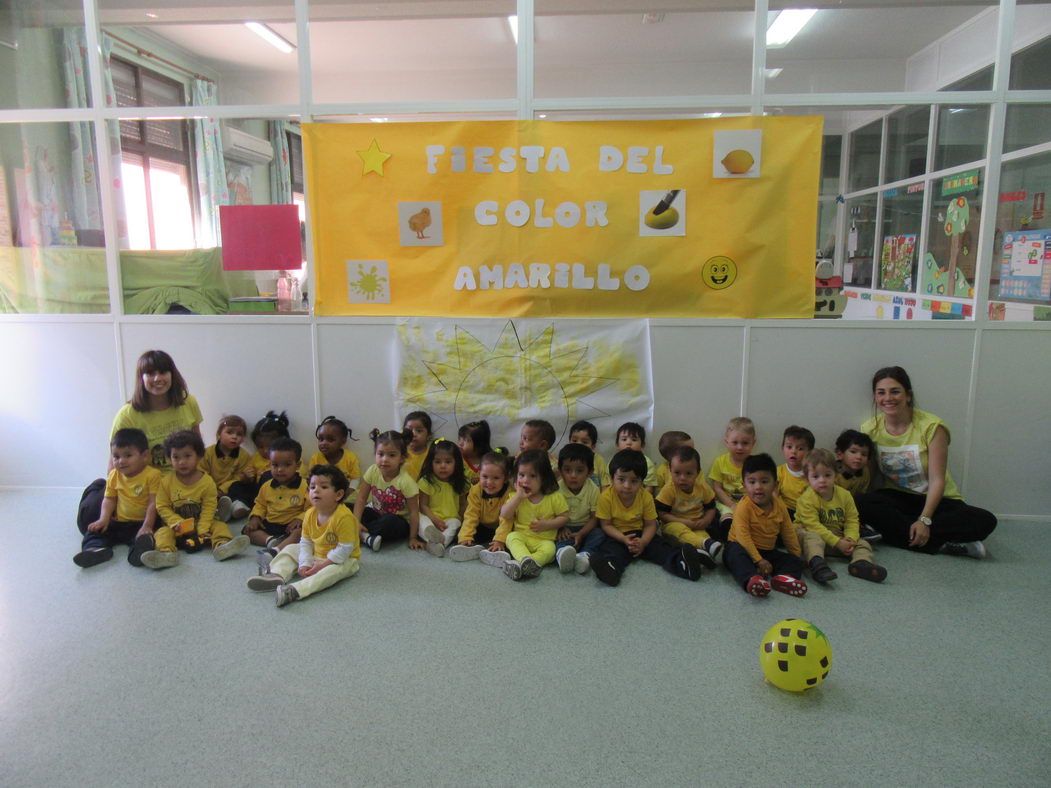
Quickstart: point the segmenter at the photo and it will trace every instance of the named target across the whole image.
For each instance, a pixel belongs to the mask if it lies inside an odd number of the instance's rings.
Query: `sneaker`
[[[363,541],[365,545],[375,552],[379,552],[382,544],[382,536],[378,535],[370,535]]]
[[[723,543],[713,538],[710,538],[705,541],[703,546],[705,551],[709,554],[713,561],[717,561],[723,549]]]
[[[484,564],[498,568],[503,567],[505,563],[510,559],[510,555],[507,551],[501,550],[494,551],[484,550],[478,556],[480,561]]]
[[[680,555],[676,563],[678,570],[677,574],[685,579],[695,581],[699,579],[701,575],[701,567],[702,563],[699,551],[691,545],[685,544],[680,547],[679,551]]]
[[[282,607],[289,603],[299,599],[299,594],[296,588],[290,584],[281,584],[275,590],[275,599],[277,607]]]
[[[503,565],[503,573],[513,581],[518,581],[522,579],[523,575],[523,566],[519,561],[512,559],[507,559]]]
[[[226,560],[242,553],[250,546],[250,540],[248,536],[242,534],[222,544],[214,546],[212,552],[215,560],[220,561]]]
[[[767,597],[771,591],[771,585],[763,576],[756,574],[751,577],[745,587],[746,592],[753,597]]]
[[[531,578],[539,576],[542,570],[541,566],[531,557],[526,557],[521,561],[522,577],[525,578]]]
[[[473,560],[477,560],[479,556],[485,549],[482,545],[474,544],[476,545],[455,545],[449,548],[448,555],[451,561],[458,562],[463,562]]]
[[[613,586],[619,585],[622,573],[612,561],[606,558],[592,556],[590,559],[591,568],[594,572],[596,578],[606,585]]]
[[[838,578],[838,574],[831,568],[823,558],[815,557],[810,562],[810,567],[812,578],[820,584],[825,584]]]
[[[710,571],[716,570],[717,566],[716,562],[713,557],[706,548],[695,548],[700,562],[702,566]],[[708,542],[713,541],[709,539]]]
[[[269,573],[271,560],[275,555],[268,549],[264,548],[256,550],[256,562],[260,575]]]
[[[424,549],[429,553],[437,557],[443,557],[447,551],[443,543],[427,542],[424,545]]]
[[[871,526],[867,524],[860,524],[860,538],[865,540],[871,544],[881,541],[884,538],[882,534]]]
[[[575,572],[581,575],[586,575],[590,570],[590,555],[586,552],[579,552],[575,558]]]
[[[101,547],[84,550],[74,556],[73,560],[75,564],[83,568],[90,567],[112,559],[113,555],[112,549],[108,547]]]
[[[279,545],[283,541],[283,537],[272,536],[267,539],[266,543],[266,547],[275,551],[275,556]]]
[[[238,500],[233,500],[231,507],[231,520],[237,520],[246,517],[252,509],[244,503]]]
[[[564,546],[557,551],[556,556],[556,562],[561,573],[568,573],[574,571],[577,565],[577,554],[574,546]]]
[[[136,537],[128,555],[128,562],[134,566],[139,567],[143,567],[142,556],[145,552],[154,550],[155,544],[153,534],[141,534]]]
[[[285,584],[285,580],[282,576],[275,573],[266,573],[266,574],[255,576],[248,579],[247,586],[250,590],[257,591],[271,591]]]
[[[770,581],[770,585],[772,589],[791,596],[797,597],[801,597],[805,595],[808,589],[806,584],[803,580],[788,575],[780,574],[772,577]]]
[[[941,552],[951,555],[968,557],[976,559],[983,559],[987,557],[987,552],[983,542],[979,541],[970,541],[966,542],[947,542],[942,545]]]
[[[864,560],[859,560],[849,564],[848,571],[850,575],[873,582],[881,582],[887,577],[887,570],[883,567]]]
[[[444,543],[444,536],[441,530],[437,528],[434,524],[429,522],[428,524],[421,529],[420,537],[428,543]]]
[[[214,518],[222,522],[227,522],[231,519],[233,504],[232,499],[228,496],[223,495],[219,497],[215,517]]]
[[[142,566],[153,569],[159,569],[172,567],[177,565],[179,561],[178,553],[174,551],[163,551],[151,550],[142,553],[141,558]]]

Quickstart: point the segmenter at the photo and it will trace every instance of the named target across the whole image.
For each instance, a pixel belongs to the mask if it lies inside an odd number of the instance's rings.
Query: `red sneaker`
[[[804,596],[808,589],[806,584],[802,579],[798,579],[788,575],[780,574],[771,578],[770,585],[773,589],[791,596],[800,597]]]
[[[756,574],[751,577],[745,587],[747,593],[755,597],[764,597],[768,596],[771,590],[771,585],[763,576]]]

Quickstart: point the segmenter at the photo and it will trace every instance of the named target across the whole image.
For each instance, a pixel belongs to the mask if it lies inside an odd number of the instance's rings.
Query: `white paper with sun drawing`
[[[395,420],[399,425],[407,412],[421,409],[432,415],[435,435],[456,440],[460,425],[485,418],[491,426],[494,447],[503,445],[516,454],[521,424],[530,419],[545,419],[554,425],[558,446],[568,441],[570,425],[582,419],[595,424],[599,435],[598,451],[608,458],[614,451],[616,428],[626,421],[636,421],[651,430],[653,398],[648,320],[433,319],[407,318],[398,320],[395,366],[396,381]]]

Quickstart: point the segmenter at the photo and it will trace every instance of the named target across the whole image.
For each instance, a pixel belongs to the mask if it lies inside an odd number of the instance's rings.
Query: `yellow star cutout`
[[[377,139],[373,139],[369,148],[363,151],[361,150],[356,151],[359,156],[364,162],[362,174],[363,176],[373,171],[383,177],[383,163],[393,155],[383,152],[379,148]]]

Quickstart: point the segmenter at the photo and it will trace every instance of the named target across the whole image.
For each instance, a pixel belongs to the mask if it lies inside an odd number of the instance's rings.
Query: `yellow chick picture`
[[[409,217],[408,222],[409,229],[416,233],[416,237],[420,239],[424,239],[428,237],[424,232],[432,223],[430,209],[425,207],[415,214]]]
[[[444,246],[444,238],[441,203],[432,201],[418,201],[416,202],[401,202],[398,206],[398,229],[401,246]]]

